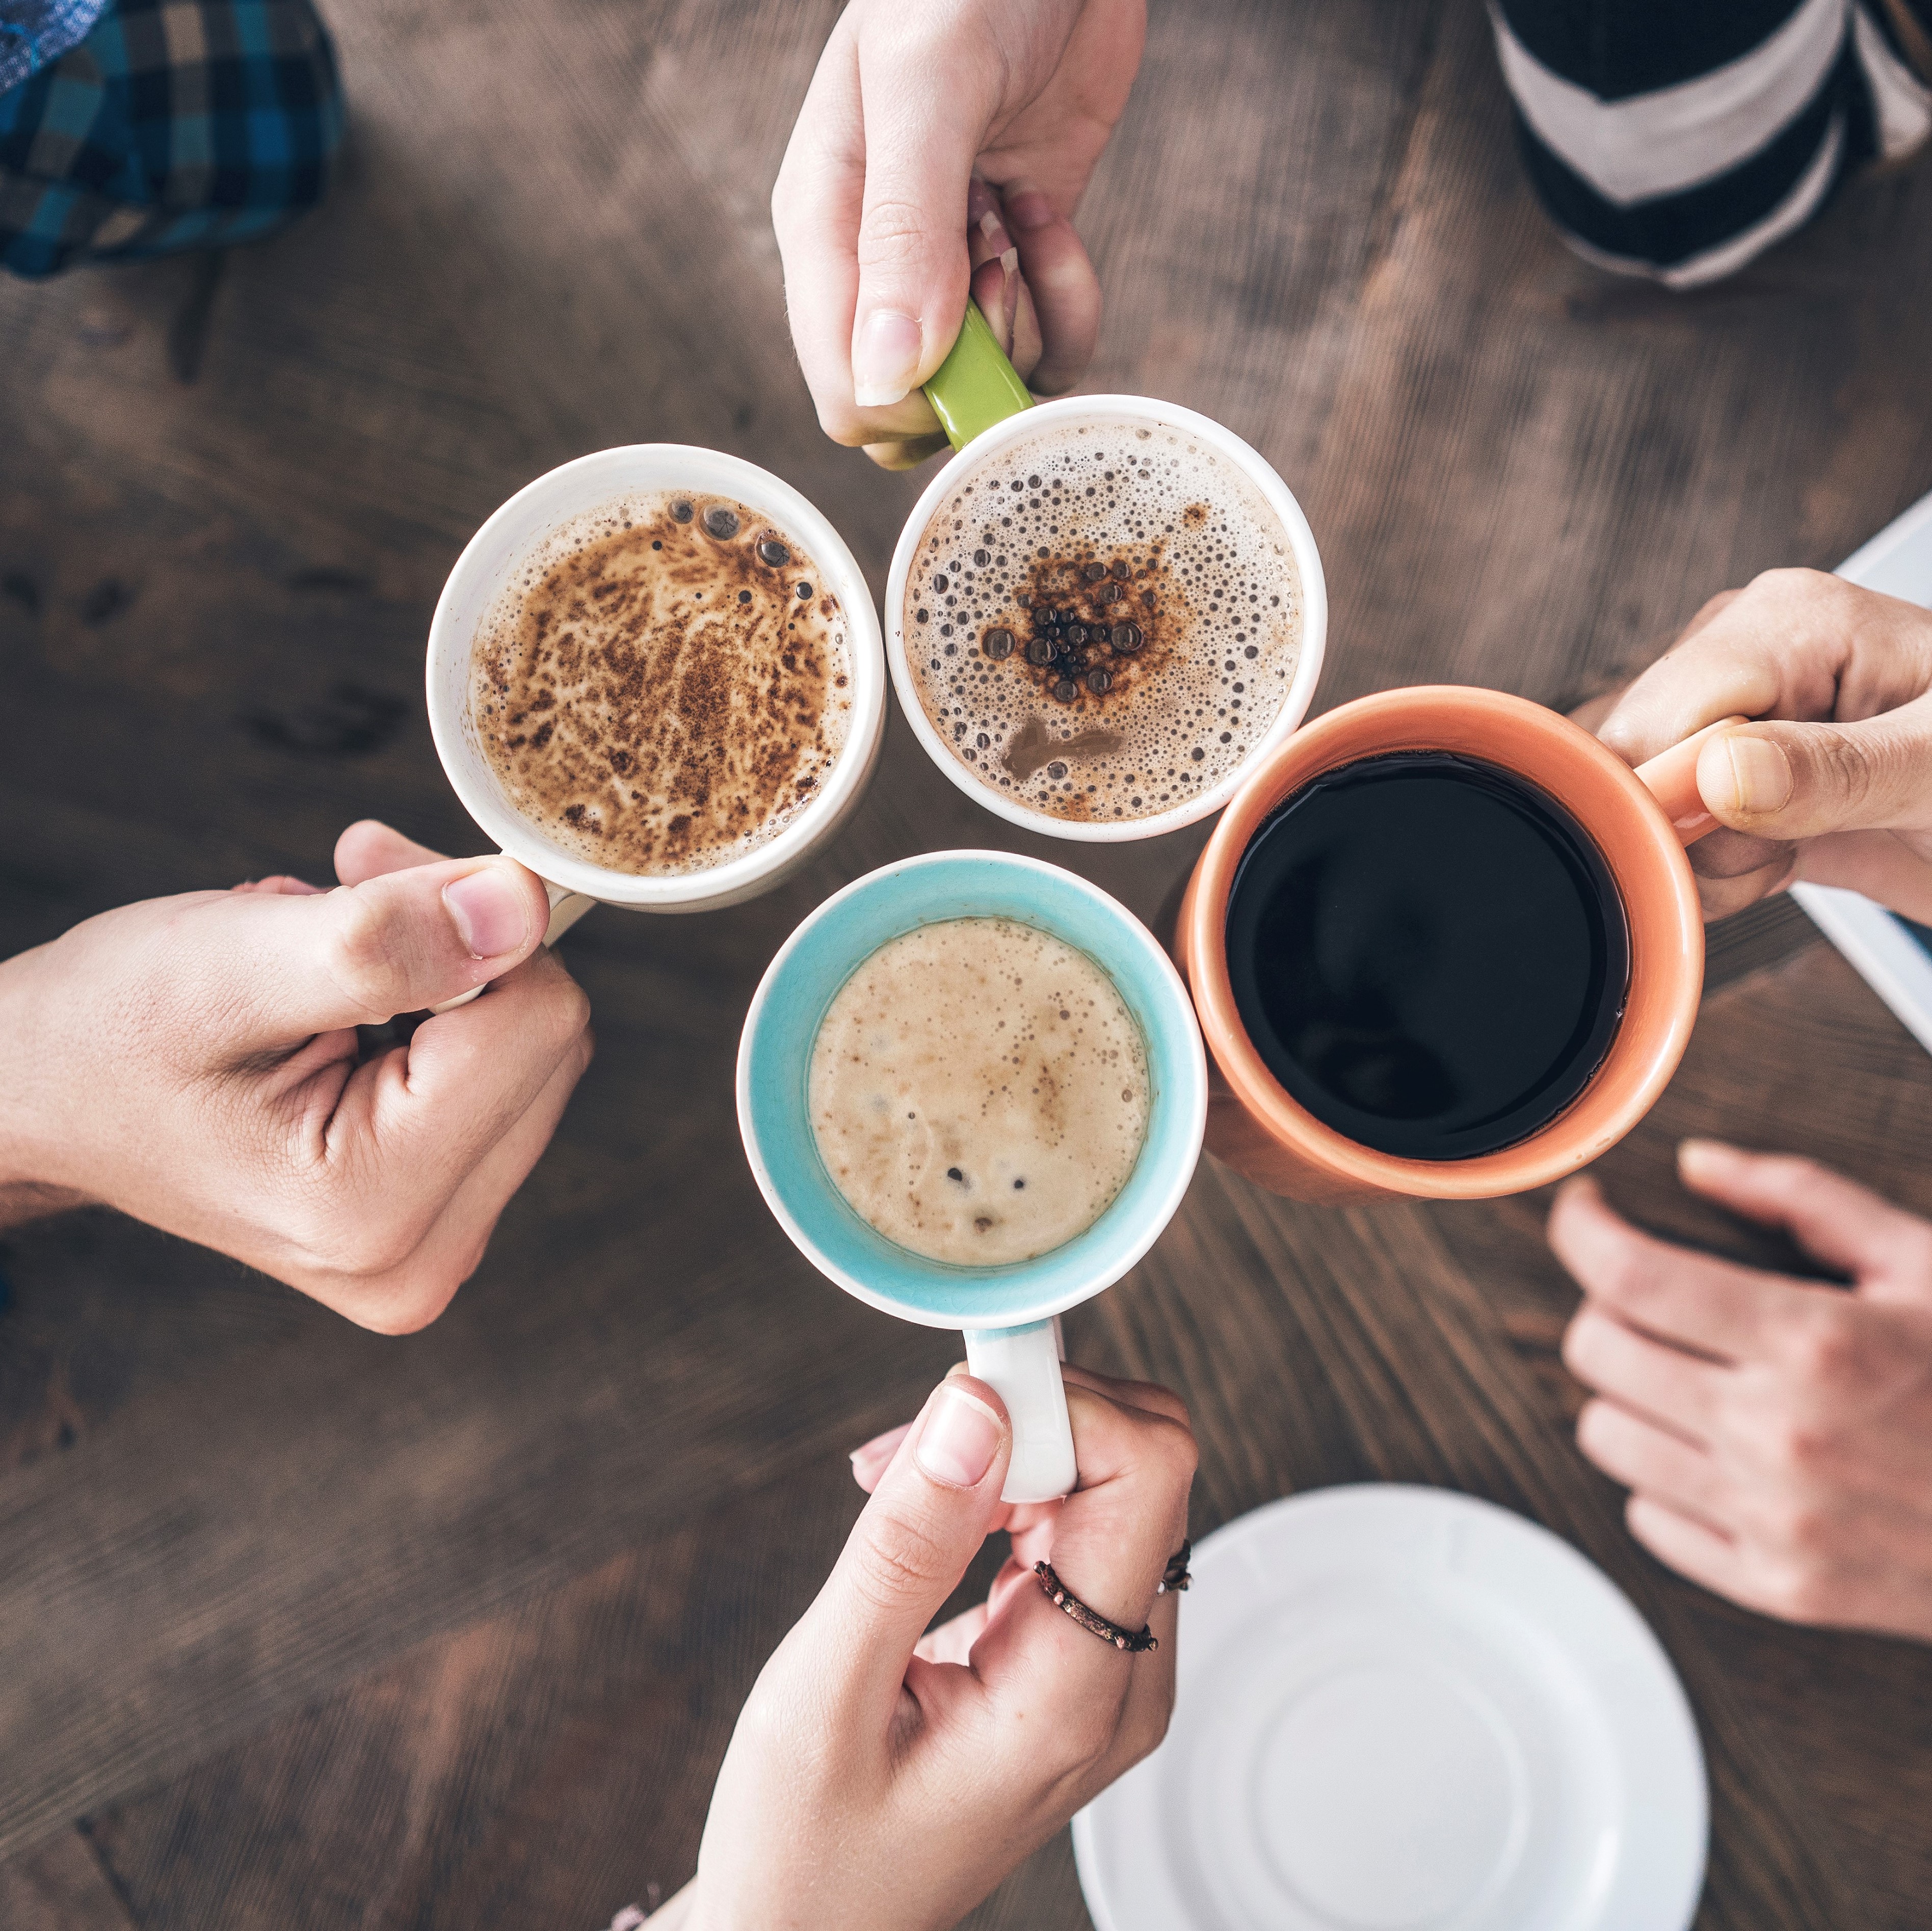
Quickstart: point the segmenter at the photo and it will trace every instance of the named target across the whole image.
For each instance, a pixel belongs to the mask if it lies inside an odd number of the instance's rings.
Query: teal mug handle
[[[1002,349],[979,306],[969,298],[958,336],[939,368],[923,388],[955,451],[962,449],[984,430],[1033,404],[1033,397]]]

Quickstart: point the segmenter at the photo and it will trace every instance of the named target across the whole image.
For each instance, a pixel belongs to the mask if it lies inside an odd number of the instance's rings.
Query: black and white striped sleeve
[[[1932,0],[1490,0],[1495,34],[1529,180],[1570,245],[1598,265],[1690,289],[1731,273],[1807,222],[1851,168],[1871,158],[1899,159],[1932,137]]]

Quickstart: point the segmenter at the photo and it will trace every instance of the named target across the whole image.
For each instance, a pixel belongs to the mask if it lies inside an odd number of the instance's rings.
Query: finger
[[[971,292],[1004,354],[1012,359],[1018,318],[1021,283],[1018,250],[1004,224],[998,199],[989,186],[976,175],[969,183],[966,225]]]
[[[1810,839],[1795,848],[1794,876],[1806,881],[1855,890],[1919,923],[1932,924],[1932,863],[1920,850],[1932,853],[1932,842],[1922,835],[1912,841],[1892,830],[1829,834]]]
[[[1712,615],[1708,604],[1694,628],[1634,683],[1598,735],[1633,765],[1654,757],[1708,724],[1738,712],[1754,718],[1845,721],[1873,718],[1911,703],[1932,686],[1932,617],[1918,607],[1813,570],[1780,570],[1764,573]]]
[[[1633,1495],[1626,1504],[1625,1520],[1634,1538],[1664,1563],[1694,1582],[1730,1600],[1744,1602],[1747,1579],[1744,1562],[1736,1541],[1696,1519],[1641,1495]]]
[[[931,437],[938,420],[916,388],[886,409],[862,409],[855,400],[850,353],[859,282],[857,247],[866,189],[868,133],[860,84],[856,30],[850,13],[836,25],[820,58],[787,149],[773,192],[772,214],[784,272],[788,315],[798,358],[826,434],[843,444],[868,446],[910,437]],[[966,268],[959,231],[963,196],[950,218],[962,286]]]
[[[340,884],[353,886],[386,874],[443,861],[446,855],[418,844],[379,820],[368,818],[349,826],[338,838],[333,856],[336,874]]]
[[[1120,1404],[1164,1417],[1187,1427],[1191,1423],[1187,1405],[1178,1394],[1160,1384],[1138,1381],[1110,1378],[1072,1363],[1062,1363],[1063,1380],[1069,1385],[1085,1387]]]
[[[1049,1561],[1066,1588],[1097,1614],[1131,1633],[1150,1624],[1157,1587],[1168,1560],[1186,1537],[1187,1501],[1198,1452],[1189,1429],[1166,1416],[1120,1404],[1075,1380],[1066,1388],[1079,1478],[1076,1490],[1062,1503],[1053,1524]],[[1125,1656],[1075,1623],[1037,1589],[1017,1589],[974,1649],[974,1666],[987,1684],[1030,1696],[1049,1681],[1054,1698],[1091,1699],[1088,1715],[1096,1723],[1120,1708],[1130,1672],[1149,1659]]]
[[[916,1657],[933,1664],[968,1665],[973,1646],[986,1627],[989,1612],[988,1603],[978,1604],[932,1630],[921,1639],[914,1651]]]
[[[1030,386],[1040,394],[1058,394],[1073,386],[1085,373],[1096,343],[1102,305],[1100,283],[1087,252],[1069,220],[1040,187],[1028,180],[1008,181],[1003,191],[1007,225],[1016,242],[1020,271],[1035,310],[1042,346],[1040,358],[1028,378]]]
[[[899,35],[862,31],[857,40],[859,85],[864,121],[864,181],[856,244],[858,276],[850,346],[854,400],[860,409],[886,408],[904,400],[935,372],[957,337],[967,301],[969,262],[962,237],[976,155],[992,114],[988,70],[976,50],[952,49],[944,112],[935,113],[928,83],[917,64],[923,49]]]
[[[1792,1309],[1805,1291],[1798,1284],[1664,1243],[1636,1228],[1608,1207],[1594,1181],[1579,1178],[1559,1189],[1546,1230],[1552,1249],[1586,1291],[1591,1305],[1651,1334],[1714,1357],[1736,1360],[1760,1352],[1766,1330]]]
[[[1932,1224],[1898,1207],[1873,1191],[1815,1162],[1793,1156],[1756,1154],[1710,1139],[1688,1139],[1678,1147],[1678,1171],[1688,1188],[1752,1219],[1786,1229],[1808,1253],[1854,1279],[1876,1275],[1922,1279],[1932,1269]],[[1791,1284],[1797,1294],[1808,1300],[1834,1296],[1833,1291]]]
[[[1745,839],[1742,835],[1720,829],[1691,848],[1692,864],[1702,918],[1707,923],[1731,916],[1786,889],[1797,874],[1802,847]],[[1760,854],[1769,854],[1768,862],[1730,873],[1712,872],[1696,857],[1703,844],[1721,838],[1756,847]]]
[[[1576,1433],[1580,1450],[1604,1474],[1631,1489],[1717,1528],[1724,1528],[1723,1492],[1719,1466],[1713,1456],[1612,1401],[1598,1399],[1587,1402],[1578,1417]]]
[[[865,453],[878,466],[889,471],[904,471],[914,468],[936,454],[943,454],[950,446],[949,439],[942,431],[931,435],[910,436],[896,440],[865,444]]]
[[[572,1084],[590,1060],[587,1001],[554,955],[542,952],[501,981],[490,997],[424,1021],[407,1044],[342,1076],[339,1065],[308,1071],[308,1054],[296,1055],[264,1086],[264,1105],[290,1111],[299,1160],[315,1182],[316,1225],[292,1231],[318,1265],[367,1279],[386,1273],[412,1255],[464,1182],[527,1113],[563,1067]]]
[[[414,1333],[434,1320],[480,1264],[498,1219],[545,1149],[591,1054],[587,1033],[560,1062],[528,1106],[498,1133],[410,1246],[406,1231],[395,1241],[399,1257],[375,1273],[320,1270],[306,1263],[298,1273],[281,1276],[359,1325],[389,1335]]]
[[[397,1013],[422,1010],[509,973],[531,955],[547,928],[550,907],[541,880],[506,857],[442,861],[388,874],[314,897],[243,895],[232,901],[224,925],[207,928],[206,998],[212,1007],[232,1012],[236,1048],[245,1054],[342,1027],[385,1022]]]
[[[1921,700],[1874,718],[1848,723],[1762,722],[1718,733],[1705,743],[1698,757],[1696,782],[1705,804],[1724,824],[1758,837],[1791,841],[1849,831],[1923,827],[1932,820],[1932,799],[1926,774],[1932,766],[1932,700]]]
[[[1586,1300],[1565,1332],[1562,1357],[1572,1374],[1584,1384],[1699,1446],[1708,1444],[1714,1429],[1723,1369],[1648,1337]]]
[[[818,1656],[829,1696],[852,1712],[886,1720],[905,1681],[907,1666],[927,1627],[980,1548],[997,1509],[1011,1450],[1011,1432],[1004,1405],[990,1387],[969,1376],[953,1375],[934,1391],[862,1513],[831,1575],[801,1625],[801,1646]]]
[[[855,1481],[868,1494],[873,1491],[913,1424],[907,1422],[886,1432],[850,1453]]]

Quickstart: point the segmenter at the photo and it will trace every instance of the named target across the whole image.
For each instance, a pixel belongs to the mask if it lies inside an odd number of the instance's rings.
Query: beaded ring
[[[1070,1591],[1050,1564],[1043,1560],[1036,1563],[1034,1572],[1049,1600],[1082,1628],[1123,1652],[1138,1654],[1156,1650],[1159,1644],[1148,1626],[1136,1633],[1100,1615]],[[1156,1594],[1186,1589],[1191,1579],[1186,1567],[1192,1543],[1184,1541],[1180,1550],[1168,1561]]]

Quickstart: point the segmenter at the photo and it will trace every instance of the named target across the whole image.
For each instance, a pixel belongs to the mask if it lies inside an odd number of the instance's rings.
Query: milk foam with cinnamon
[[[1004,448],[965,475],[930,519],[909,571],[900,617],[907,659],[927,719],[978,781],[1053,818],[1093,820],[1150,818],[1180,808],[1218,784],[1243,763],[1279,715],[1300,660],[1303,592],[1288,534],[1246,472],[1185,429],[1102,417],[1052,426]]]
[[[713,868],[755,850],[812,807],[846,741],[854,699],[846,615],[821,571],[795,536],[740,502],[714,495],[670,491],[621,497],[551,532],[524,562],[479,628],[472,649],[470,725],[511,806],[558,845],[595,865],[635,875],[674,874]]]
[[[1108,975],[1085,954],[1032,927],[1000,919],[967,919],[931,924],[886,943],[860,965],[832,1001],[814,1044],[808,1100],[814,1136],[826,1170],[854,1211],[890,1240],[931,1259],[964,1265],[995,1266],[1033,1258],[1066,1243],[1097,1220],[1131,1175],[1147,1131],[1150,1093],[1145,1047],[1136,1021]]]

